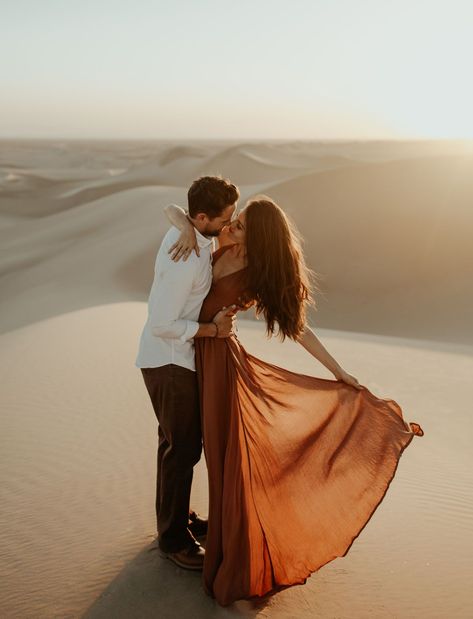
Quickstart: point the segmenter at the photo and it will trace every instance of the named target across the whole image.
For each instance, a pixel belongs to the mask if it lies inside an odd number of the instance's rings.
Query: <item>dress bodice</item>
[[[247,267],[243,268],[213,281],[210,289],[203,303],[199,318],[199,322],[210,322],[217,313],[224,307],[228,307],[234,304],[240,307],[248,307],[248,296]],[[213,265],[221,257],[226,250],[230,249],[233,245],[228,245],[218,249],[213,255]]]

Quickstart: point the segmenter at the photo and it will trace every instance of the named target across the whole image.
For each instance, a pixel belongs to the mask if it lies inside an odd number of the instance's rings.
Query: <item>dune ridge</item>
[[[132,300],[146,300],[152,276],[153,256],[168,225],[161,208],[172,201],[185,205],[187,188],[193,179],[202,174],[224,174],[240,187],[242,204],[253,195],[264,192],[274,198],[294,220],[304,236],[304,246],[309,266],[319,273],[323,292],[312,320],[321,327],[473,344],[473,330],[469,327],[472,305],[473,253],[470,242],[473,224],[473,147],[468,143],[380,142],[354,143],[167,143],[4,143],[0,160],[0,210],[1,272],[0,333],[40,319],[91,305]]]

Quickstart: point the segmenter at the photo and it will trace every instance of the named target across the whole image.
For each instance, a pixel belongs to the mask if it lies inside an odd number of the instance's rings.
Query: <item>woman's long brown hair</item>
[[[296,341],[302,335],[306,322],[306,306],[310,304],[315,305],[312,295],[314,273],[307,268],[301,247],[300,237],[294,225],[279,206],[266,196],[259,196],[247,203],[245,211],[246,245],[248,268],[248,282],[250,291],[256,302],[256,313],[265,317],[268,337],[276,333],[283,341],[287,337]]]

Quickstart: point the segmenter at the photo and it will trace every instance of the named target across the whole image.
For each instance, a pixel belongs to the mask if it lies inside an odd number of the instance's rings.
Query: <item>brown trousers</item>
[[[174,552],[184,549],[194,538],[188,529],[191,485],[193,476],[193,468],[200,458],[202,450],[202,439],[198,390],[196,373],[186,368],[173,364],[153,368],[142,368],[141,370],[158,422],[157,476],[156,493],[156,512],[158,535],[158,546],[165,552]]]

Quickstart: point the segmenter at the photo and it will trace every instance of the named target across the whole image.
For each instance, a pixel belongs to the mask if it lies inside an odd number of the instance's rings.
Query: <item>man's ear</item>
[[[200,223],[207,223],[208,221],[208,216],[204,213],[197,213],[194,219]]]

